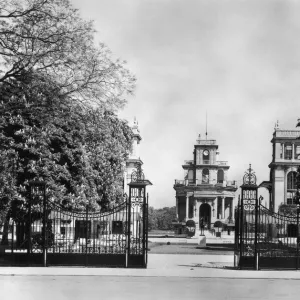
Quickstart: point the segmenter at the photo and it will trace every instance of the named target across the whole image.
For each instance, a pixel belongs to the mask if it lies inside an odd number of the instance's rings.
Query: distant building
[[[203,218],[205,226],[209,229],[212,227],[215,221],[219,220],[225,223],[234,221],[234,203],[235,193],[237,189],[236,182],[228,180],[228,171],[230,167],[227,161],[219,161],[218,158],[219,155],[218,146],[215,140],[200,139],[200,135],[195,146],[194,144],[193,160],[184,161],[183,167],[185,174],[184,179],[180,180],[175,180],[174,188],[176,192],[176,211],[178,224],[183,224],[188,220],[193,220],[196,224],[197,231],[199,229],[200,219]],[[177,234],[180,234],[180,226],[177,226],[178,230]]]
[[[264,181],[258,186],[267,188],[270,196],[269,201],[269,208],[274,211],[277,212],[280,205],[285,204],[290,205],[295,204],[293,199],[296,191],[296,179],[297,169],[300,164],[300,130],[289,130],[279,129],[278,121],[274,129],[273,137],[271,141],[272,145],[272,161],[269,165],[270,171],[270,177],[269,181]]]

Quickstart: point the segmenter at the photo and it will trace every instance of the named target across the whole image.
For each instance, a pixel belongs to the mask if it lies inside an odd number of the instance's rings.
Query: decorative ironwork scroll
[[[255,171],[254,173],[252,168],[251,167],[251,163],[249,166],[248,172],[245,172],[245,174],[243,178],[243,184],[246,185],[251,185],[255,186],[256,184],[256,178]]]
[[[132,172],[131,177],[131,182],[143,182],[145,179],[145,177],[140,163],[137,163],[136,166],[136,171]]]

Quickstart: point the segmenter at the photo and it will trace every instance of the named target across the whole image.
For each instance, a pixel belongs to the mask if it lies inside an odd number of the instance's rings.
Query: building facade
[[[137,164],[143,165],[143,161],[140,159],[139,148],[141,140],[142,140],[138,126],[138,122],[137,122],[135,118],[134,120],[132,128],[133,134],[132,150],[126,162],[126,164],[124,176],[124,192],[128,197],[129,193],[129,187],[128,185],[131,181],[131,175],[136,169]]]
[[[193,159],[184,162],[183,167],[185,176],[183,180],[175,180],[174,188],[176,192],[176,208],[177,220],[179,224],[183,224],[189,220],[194,220],[197,230],[199,229],[200,219],[203,218],[204,224],[209,229],[212,227],[215,221],[219,220],[224,223],[229,222],[234,222],[234,205],[235,193],[237,189],[236,182],[228,180],[228,171],[230,167],[227,161],[219,161],[219,155],[218,146],[215,140],[201,139],[200,134],[195,146],[194,144]]]
[[[260,184],[260,187],[264,187],[268,189],[270,197],[269,200],[269,208],[273,211],[277,212],[281,204],[285,204],[290,205],[295,204],[293,199],[296,191],[296,179],[297,169],[300,164],[300,130],[288,130],[280,129],[277,122],[274,130],[273,137],[271,141],[272,145],[272,160],[269,165],[270,171],[270,177],[269,181],[265,181]]]

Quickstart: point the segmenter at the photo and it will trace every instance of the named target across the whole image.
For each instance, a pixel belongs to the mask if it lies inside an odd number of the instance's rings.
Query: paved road
[[[42,299],[45,300],[86,299],[91,300],[98,299],[115,299],[130,300],[137,299],[141,300],[146,299],[199,299],[203,300],[220,299],[224,300],[229,299],[233,300],[250,299],[298,299],[300,292],[300,284],[299,280],[270,279],[237,279],[215,278],[182,278],[178,277],[174,278],[158,277],[124,277],[102,276],[0,276],[0,291],[1,299],[8,299],[13,300],[17,299],[28,300]]]

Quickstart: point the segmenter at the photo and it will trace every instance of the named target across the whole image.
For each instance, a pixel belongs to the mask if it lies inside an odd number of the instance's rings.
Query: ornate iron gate
[[[44,201],[39,201],[37,205],[32,199],[23,214],[10,222],[9,246],[0,253],[0,265],[29,266],[77,266],[136,267],[147,268],[148,198],[144,193],[138,197],[131,196],[122,203],[106,212],[71,211],[49,201],[44,197]]]
[[[299,269],[299,219],[297,216],[283,215],[272,212],[261,204],[258,204],[256,208],[252,211],[244,211],[240,203],[236,211],[236,227],[235,254],[240,268],[269,269]]]
[[[294,215],[284,215],[272,212],[261,204],[262,198],[258,199],[256,182],[253,178],[253,173],[250,165],[247,179],[242,186],[242,197],[235,212],[236,227],[235,236],[235,260],[240,268],[267,269],[299,269],[299,211]],[[252,183],[247,180],[252,176]]]

